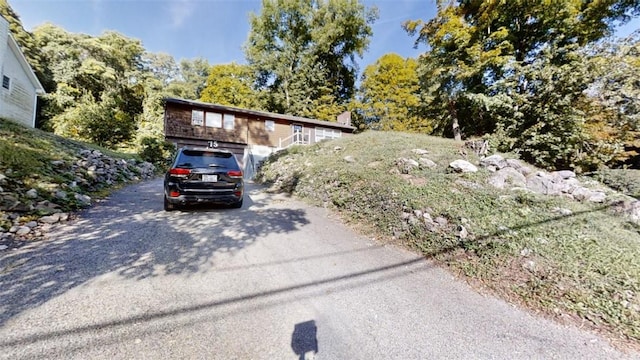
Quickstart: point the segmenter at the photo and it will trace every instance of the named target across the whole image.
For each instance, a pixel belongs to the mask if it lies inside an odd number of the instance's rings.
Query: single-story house
[[[187,146],[212,146],[232,151],[245,168],[246,177],[252,177],[259,162],[273,152],[296,144],[303,145],[311,144],[324,140],[352,135],[356,128],[351,125],[350,113],[346,112],[339,116],[336,122],[332,122],[287,115],[174,98],[166,98],[164,105],[164,125],[165,139],[178,147]]]
[[[37,96],[45,93],[44,89],[26,59],[15,40],[10,33],[8,21],[4,17],[0,16],[0,75],[1,79],[0,94],[0,118],[4,118],[17,122],[26,126],[34,128],[36,124]]]

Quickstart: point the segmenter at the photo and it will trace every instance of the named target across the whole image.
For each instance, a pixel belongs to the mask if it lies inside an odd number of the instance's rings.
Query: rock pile
[[[118,183],[131,182],[150,178],[154,176],[155,168],[151,163],[132,160],[116,159],[103,154],[99,151],[85,149],[79,151],[74,159],[68,160],[53,160],[47,168],[53,172],[55,176],[47,176],[48,181],[39,181],[37,186],[27,186],[10,168],[0,174],[0,247],[4,247],[17,237],[26,237],[39,236],[53,224],[69,219],[69,214],[62,210],[71,210],[89,206],[93,200],[86,193],[99,190]]]

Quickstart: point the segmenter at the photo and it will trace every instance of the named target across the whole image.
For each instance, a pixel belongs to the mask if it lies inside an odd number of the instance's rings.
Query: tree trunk
[[[450,100],[449,103],[449,109],[450,115],[452,119],[452,127],[454,138],[457,141],[461,141],[461,134],[457,115],[457,111],[455,105],[455,100]]]

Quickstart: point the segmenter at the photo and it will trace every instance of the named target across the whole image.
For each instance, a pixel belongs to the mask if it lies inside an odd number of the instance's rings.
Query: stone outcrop
[[[84,149],[79,151],[73,159],[57,160],[51,161],[47,169],[56,175],[47,177],[50,182],[42,181],[36,186],[28,186],[10,169],[4,170],[0,175],[0,245],[5,245],[17,238],[27,238],[42,235],[43,230],[54,224],[65,221],[69,218],[69,213],[62,210],[74,210],[91,205],[92,199],[89,193],[112,186],[117,183],[133,182],[150,178],[155,176],[155,168],[153,164],[134,160],[117,159],[106,155],[97,150]]]

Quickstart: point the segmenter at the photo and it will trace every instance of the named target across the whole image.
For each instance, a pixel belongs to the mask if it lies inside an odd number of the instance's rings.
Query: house
[[[45,93],[44,89],[24,56],[15,40],[10,33],[8,21],[0,15],[0,74],[2,83],[0,89],[0,118],[9,119],[29,127],[35,128],[37,96]]]
[[[244,166],[246,177],[251,178],[259,162],[274,151],[294,145],[306,145],[329,139],[352,135],[356,128],[351,125],[350,113],[346,112],[338,117],[338,122],[332,122],[234,107],[174,98],[165,98],[164,123],[165,139],[179,147],[186,146],[211,146],[232,151]]]

